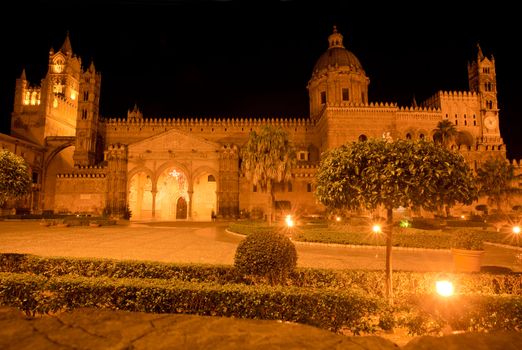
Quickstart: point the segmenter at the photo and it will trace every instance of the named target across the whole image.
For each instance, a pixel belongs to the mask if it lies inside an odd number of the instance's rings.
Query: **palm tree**
[[[288,135],[281,127],[267,126],[263,126],[258,135],[255,131],[251,131],[249,139],[245,146],[241,150],[241,169],[244,175],[263,191],[269,195],[267,216],[269,225],[271,225],[274,199],[273,188],[274,183],[290,180],[291,174],[291,169],[296,165],[296,154],[294,149],[289,142]]]
[[[514,178],[514,168],[509,162],[501,158],[492,158],[485,161],[477,171],[477,181],[479,185],[479,194],[488,196],[488,200],[497,206],[497,211],[501,213],[501,207],[503,202],[507,202],[509,198],[512,194],[519,193],[520,189],[514,187],[510,184]]]
[[[447,149],[451,141],[456,138],[458,134],[457,130],[454,124],[447,120],[442,120],[438,122],[437,127],[433,131],[433,135],[435,143],[441,143],[442,147]]]

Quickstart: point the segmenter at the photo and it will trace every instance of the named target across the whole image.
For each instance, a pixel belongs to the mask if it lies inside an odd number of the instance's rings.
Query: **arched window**
[[[360,135],[358,139],[360,141],[358,142],[363,142],[367,141],[367,136],[363,134],[361,135]]]
[[[326,91],[321,91],[320,95],[321,103],[322,104],[326,104]]]
[[[349,89],[347,88],[342,88],[342,100],[345,101],[349,101]]]
[[[208,175],[207,182],[214,182],[216,181],[214,176],[212,175]]]
[[[419,133],[419,139],[424,139],[425,137],[425,135],[421,133],[420,135]]]
[[[412,138],[411,134],[409,133],[406,134],[406,139],[409,140],[413,139]]]

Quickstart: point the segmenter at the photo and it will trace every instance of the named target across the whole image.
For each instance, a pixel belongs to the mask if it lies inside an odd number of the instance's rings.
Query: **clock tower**
[[[480,109],[481,143],[486,144],[495,144],[502,143],[499,126],[499,112],[497,98],[496,73],[494,57],[489,58],[484,55],[479,45],[477,45],[478,52],[476,61],[468,64],[468,77],[470,90],[478,94],[480,102]]]

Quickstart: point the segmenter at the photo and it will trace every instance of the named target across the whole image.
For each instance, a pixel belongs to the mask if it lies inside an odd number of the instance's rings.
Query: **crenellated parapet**
[[[314,178],[317,172],[318,166],[317,164],[299,164],[293,168],[292,171],[292,175],[296,177],[297,178]]]
[[[442,103],[451,101],[454,102],[458,102],[467,103],[476,101],[479,99],[479,95],[477,92],[469,91],[439,91],[424,101],[421,105],[425,107],[440,109]]]
[[[95,173],[87,172],[85,173],[70,173],[56,174],[57,178],[105,178],[106,174],[101,172],[99,173]]]
[[[108,127],[127,126],[146,126],[169,127],[216,127],[220,126],[227,127],[257,127],[263,125],[279,125],[285,127],[312,126],[315,124],[308,118],[239,118],[234,118],[142,118],[144,119],[136,118],[129,119],[123,118],[109,118],[105,120]]]

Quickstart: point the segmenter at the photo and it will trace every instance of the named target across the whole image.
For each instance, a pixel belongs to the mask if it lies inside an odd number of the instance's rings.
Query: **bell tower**
[[[497,97],[496,75],[495,62],[494,57],[489,58],[484,55],[480,46],[477,44],[477,60],[468,64],[468,71],[469,87],[472,92],[476,92],[479,96],[480,104],[480,114],[482,143],[496,143],[500,140],[499,117],[499,113]]]
[[[73,156],[75,165],[85,166],[94,165],[97,161],[97,149],[101,145],[97,145],[100,141],[98,137],[99,111],[100,90],[101,82],[101,74],[96,71],[94,64],[91,62],[89,68],[81,74],[78,101],[78,110],[76,120],[76,137],[75,150]]]

